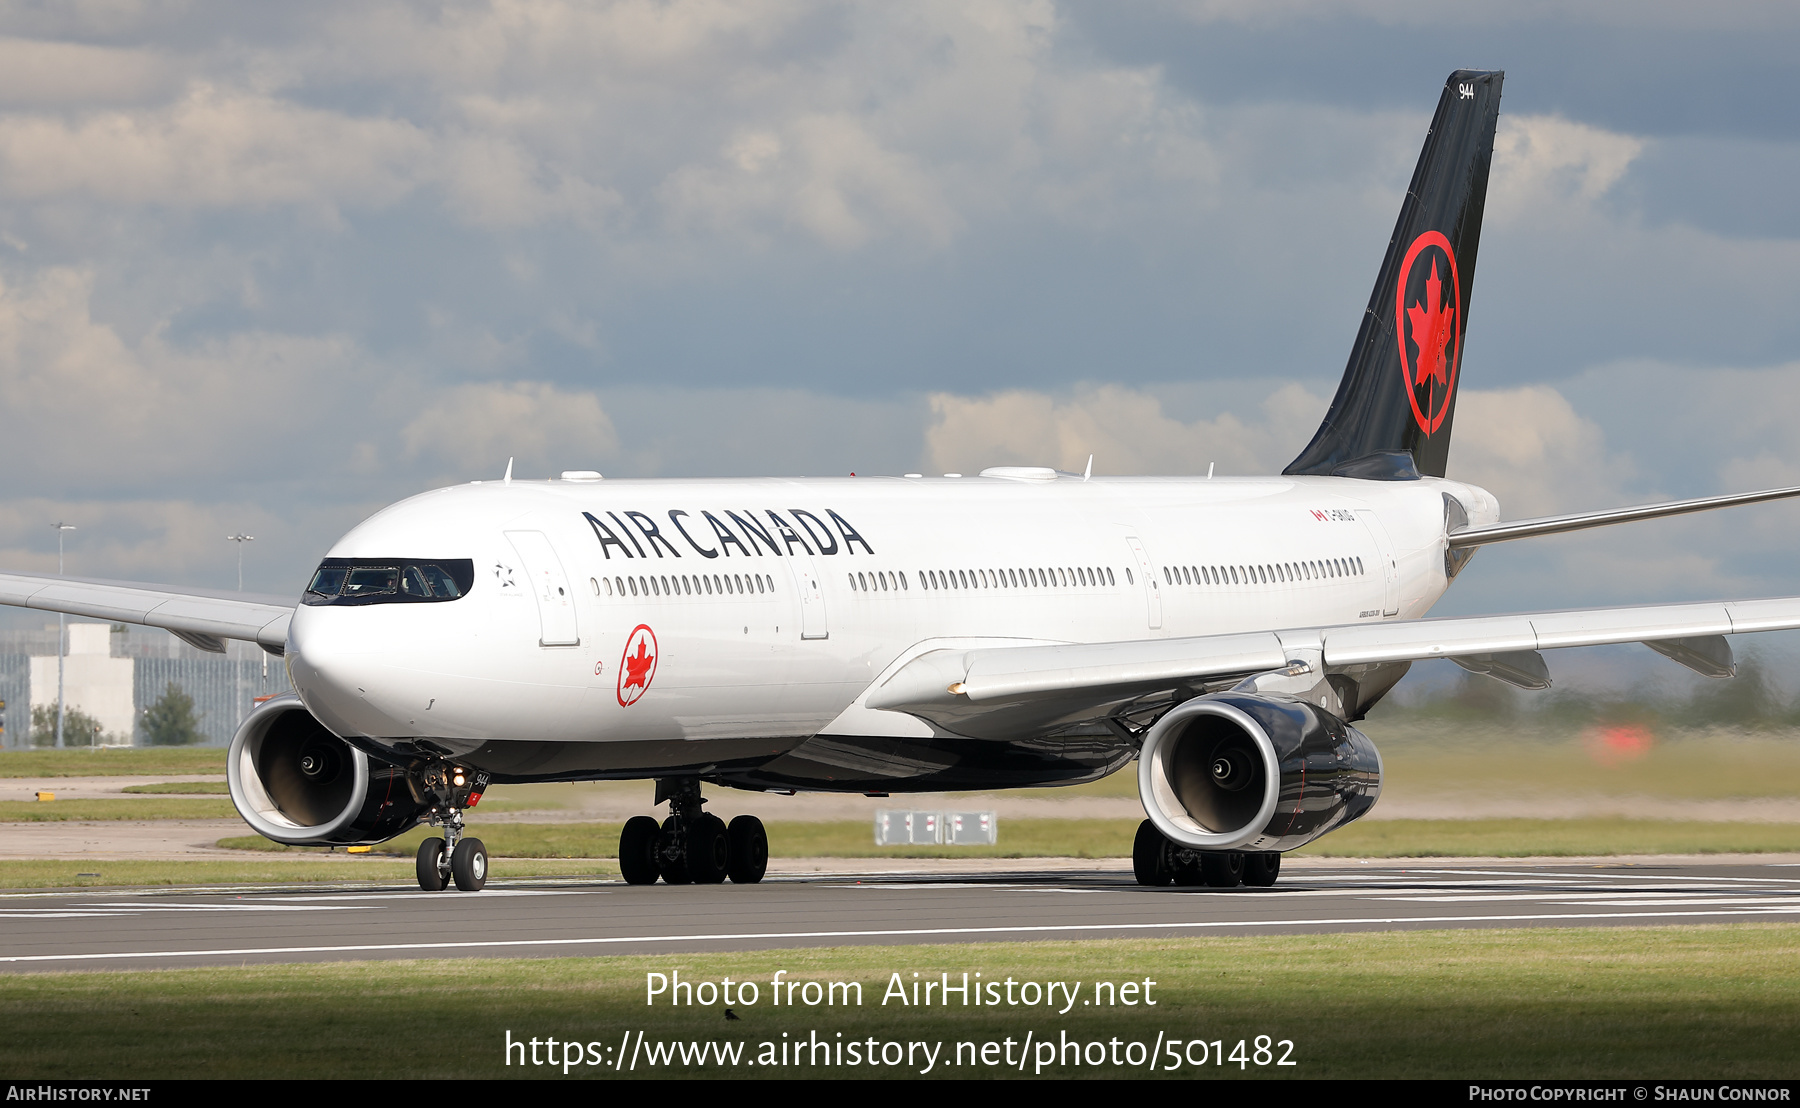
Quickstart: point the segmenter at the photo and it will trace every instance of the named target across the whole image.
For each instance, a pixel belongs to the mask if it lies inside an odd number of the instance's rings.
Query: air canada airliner
[[[1636,641],[1710,678],[1735,673],[1728,635],[1800,627],[1800,597],[1437,619],[1423,618],[1482,545],[1796,495],[1791,488],[1504,523],[1493,495],[1445,476],[1503,73],[1459,70],[1447,80],[1339,387],[1315,436],[1279,477],[1109,477],[1007,465],[963,475],[825,479],[613,480],[579,470],[548,480],[486,480],[420,494],[376,513],[333,545],[298,600],[53,576],[0,574],[0,603],[162,627],[202,650],[245,639],[285,658],[294,690],[251,711],[228,748],[229,794],[257,832],[286,844],[378,844],[425,822],[443,829],[419,848],[416,876],[424,889],[480,890],[489,870],[484,845],[464,831],[464,815],[492,784],[651,778],[665,815],[629,819],[620,838],[619,869],[630,884],[758,882],[767,868],[768,836],[754,816],[726,823],[704,811],[703,787],[872,793],[1041,787],[1088,782],[1135,764],[1145,819],[1132,846],[1135,876],[1144,885],[1272,886],[1283,854],[1353,821],[1377,803],[1383,768],[1375,746],[1354,725],[1422,658],[1442,658],[1525,689],[1549,685],[1542,649]]]

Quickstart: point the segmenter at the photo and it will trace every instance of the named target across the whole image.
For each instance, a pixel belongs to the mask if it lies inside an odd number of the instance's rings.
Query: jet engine
[[[1174,845],[1204,851],[1264,852],[1293,850],[1368,812],[1380,791],[1380,758],[1370,739],[1344,721],[1309,702],[1283,696],[1229,692],[1190,699],[1165,714],[1150,730],[1139,755],[1140,798],[1155,827]]]
[[[376,762],[325,728],[307,710],[297,695],[289,694],[269,700],[252,711],[233,736],[227,762],[230,796],[240,815],[255,831],[277,842],[293,845],[356,845],[383,842],[411,828],[427,814],[408,786],[405,769]]]

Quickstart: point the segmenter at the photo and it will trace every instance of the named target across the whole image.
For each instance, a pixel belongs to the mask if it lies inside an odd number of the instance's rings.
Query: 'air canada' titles
[[[712,559],[724,556],[793,556],[797,550],[809,555],[854,554],[856,545],[872,556],[873,548],[841,514],[826,508],[824,518],[805,509],[789,508],[785,513],[765,508],[760,515],[752,509],[690,512],[677,509],[666,512],[666,524],[641,511],[605,511],[604,518],[591,512],[582,512],[609,561],[616,547],[625,558],[683,557],[679,542],[703,558]]]

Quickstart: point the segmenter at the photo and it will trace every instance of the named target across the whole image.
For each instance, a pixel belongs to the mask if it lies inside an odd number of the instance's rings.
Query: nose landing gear
[[[428,838],[422,842],[416,856],[416,873],[419,886],[426,891],[440,891],[453,883],[459,891],[472,892],[484,888],[488,872],[488,856],[482,840],[464,834],[463,810],[477,805],[490,779],[484,771],[473,771],[446,761],[434,761],[414,768],[408,773],[407,782],[419,803],[429,808],[428,823],[444,829],[444,838]]]
[[[634,816],[623,828],[620,841],[620,869],[626,883],[648,885],[660,878],[667,884],[718,884],[729,878],[735,884],[759,883],[766,871],[768,853],[767,834],[760,820],[748,815],[737,816],[728,827],[722,819],[705,813],[698,778],[657,778],[655,803],[669,802],[670,814],[660,825],[650,816]]]

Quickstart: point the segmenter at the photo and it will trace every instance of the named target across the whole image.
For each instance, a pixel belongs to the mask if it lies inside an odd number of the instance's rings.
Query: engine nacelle
[[[1380,758],[1372,742],[1349,724],[1311,703],[1287,697],[1244,693],[1222,693],[1188,700],[1165,714],[1152,728],[1139,754],[1140,799],[1154,824],[1172,843],[1203,851],[1285,851],[1295,849],[1368,812],[1380,792]]]
[[[271,699],[253,710],[238,729],[229,748],[227,767],[230,796],[241,816],[259,835],[290,845],[355,845],[381,843],[413,827],[426,813],[409,788],[404,769],[375,762],[326,729],[306,709],[298,696],[290,694]]]

